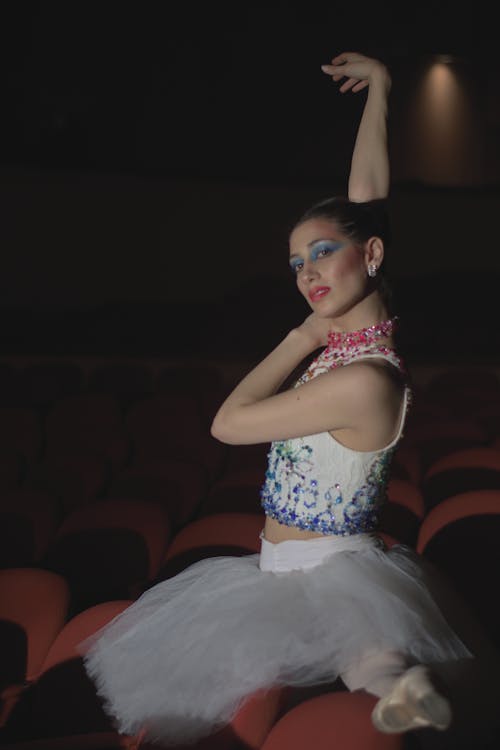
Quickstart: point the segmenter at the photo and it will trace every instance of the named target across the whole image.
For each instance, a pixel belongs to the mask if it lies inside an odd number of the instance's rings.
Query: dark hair
[[[333,197],[324,200],[312,206],[300,217],[295,226],[299,225],[311,219],[322,218],[335,222],[341,232],[355,242],[361,244],[373,236],[378,236],[383,240],[385,248],[389,248],[391,241],[391,234],[386,200],[374,200],[366,202],[354,202],[344,197]]]
[[[377,275],[377,286],[388,308],[391,309],[392,294],[387,277],[387,252],[392,240],[387,202],[384,198],[365,202],[354,202],[342,196],[328,198],[317,203],[305,211],[295,224],[294,228],[311,219],[324,219],[334,222],[341,233],[357,244],[361,245],[371,237],[376,236],[381,238],[385,247],[384,261]]]

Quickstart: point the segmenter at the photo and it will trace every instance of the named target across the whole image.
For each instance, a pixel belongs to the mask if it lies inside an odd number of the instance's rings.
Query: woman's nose
[[[318,274],[317,270],[312,262],[309,261],[304,264],[303,273],[304,278],[309,281],[314,278],[316,278]]]

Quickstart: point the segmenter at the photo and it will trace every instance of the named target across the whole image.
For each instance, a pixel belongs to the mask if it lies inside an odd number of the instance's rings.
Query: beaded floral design
[[[356,532],[360,523],[370,528],[374,528],[378,521],[378,513],[381,504],[385,499],[388,476],[394,448],[392,448],[377,456],[373,463],[365,483],[356,491],[351,500],[345,507],[343,512],[344,524],[346,528],[352,527]]]
[[[277,520],[282,524],[325,534],[346,535],[374,530],[377,526],[379,509],[386,498],[386,487],[393,448],[376,456],[364,484],[354,493],[349,501],[345,500],[339,483],[330,486],[322,493],[316,479],[302,475],[299,482],[294,482],[294,469],[280,466],[275,444],[269,454],[271,468],[266,473],[266,479],[261,493],[263,509],[267,515]],[[283,492],[283,484],[288,485],[288,492]],[[283,472],[279,469],[284,469],[285,481],[283,481]]]
[[[317,481],[313,479],[308,479],[308,475],[312,473],[313,465],[310,459],[312,448],[306,444],[297,444],[298,441],[287,440],[274,442],[268,455],[269,461],[265,477],[265,493],[275,502],[279,502],[283,498],[287,502],[291,501],[295,503],[302,497],[308,496],[313,499],[317,493]],[[303,499],[305,504],[310,503],[315,501]]]
[[[391,461],[396,445],[381,451],[359,452],[344,447],[326,432],[301,438],[272,442],[268,457],[268,467],[261,493],[262,506],[266,514],[282,524],[325,534],[346,535],[374,530],[378,522],[378,512],[385,499]],[[348,338],[343,334],[331,339],[340,346],[328,345],[310,365],[293,387],[298,387],[321,374],[367,355],[383,357],[404,373],[404,366],[394,350],[375,342],[376,338],[387,334],[387,321],[374,332],[373,327],[361,330],[362,336]],[[367,341],[364,331],[374,338]],[[410,400],[410,392],[407,388],[407,406]]]

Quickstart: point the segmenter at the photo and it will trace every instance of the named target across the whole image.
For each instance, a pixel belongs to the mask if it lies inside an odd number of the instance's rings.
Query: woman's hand
[[[336,329],[331,319],[319,316],[315,311],[306,318],[302,324],[295,329],[300,335],[305,337],[310,341],[313,348],[312,350],[327,345],[328,341],[328,334]]]
[[[330,75],[333,81],[337,82],[343,78],[347,78],[338,89],[342,93],[351,90],[356,93],[369,86],[374,79],[380,79],[387,88],[387,92],[391,85],[391,81],[389,72],[384,64],[377,59],[368,57],[360,53],[354,52],[344,52],[333,58],[330,64],[320,66],[325,74]]]

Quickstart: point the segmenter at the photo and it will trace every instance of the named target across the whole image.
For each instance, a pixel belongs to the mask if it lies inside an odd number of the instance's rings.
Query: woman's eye
[[[334,252],[333,248],[327,247],[319,249],[316,253],[316,259],[318,258],[322,258],[326,257],[332,253]]]
[[[334,253],[342,247],[342,243],[338,242],[329,242],[324,244],[319,244],[314,247],[311,253],[311,259],[314,261],[328,257]]]
[[[303,267],[303,263],[299,262],[293,264],[291,264],[290,267],[291,272],[295,275],[299,273],[302,269]]]

